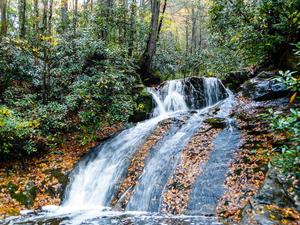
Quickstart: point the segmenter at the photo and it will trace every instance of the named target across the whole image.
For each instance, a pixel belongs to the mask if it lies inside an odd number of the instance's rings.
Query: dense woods
[[[242,202],[234,191],[248,179],[252,182],[246,201],[255,194],[251,187],[258,188],[263,182],[261,168],[246,175],[247,168],[261,160],[267,168],[279,168],[282,174],[287,177],[294,194],[300,196],[299,186],[300,174],[300,110],[299,106],[300,78],[299,72],[300,58],[300,0],[0,0],[0,163],[21,162],[21,170],[25,168],[23,158],[30,160],[34,159],[28,170],[34,170],[36,162],[40,163],[40,156],[45,156],[49,163],[47,172],[57,160],[63,172],[72,170],[73,165],[88,148],[106,138],[105,131],[115,130],[149,118],[153,106],[152,98],[145,88],[157,86],[164,87],[165,81],[190,77],[217,77],[236,94],[243,89],[242,83],[246,82],[251,93],[257,91],[250,81],[257,78],[268,84],[283,84],[286,103],[275,102],[278,106],[255,108],[252,118],[245,122],[247,101],[238,93],[238,106],[233,114],[241,124],[252,123],[240,129],[241,133],[251,131],[246,137],[254,138],[244,144],[253,146],[243,149],[240,154],[242,163],[229,166],[233,171],[238,170],[241,175],[231,174],[228,182],[228,191],[225,196],[233,201]],[[193,139],[195,146],[201,147],[203,155],[196,155],[194,145],[185,148],[181,170],[177,170],[168,187],[170,192],[163,197],[165,202],[174,204],[175,211],[182,212],[176,199],[171,198],[174,185],[176,190],[189,192],[199,173],[192,174],[187,186],[186,175],[181,171],[191,167],[195,172],[202,162],[209,158],[211,143],[218,132],[226,126],[223,121],[217,132],[211,128],[200,133]],[[117,206],[117,198],[127,203],[128,199],[121,199],[124,193],[130,197],[133,191],[132,186],[136,186],[145,166],[144,160],[151,149],[176,122],[170,120],[158,125],[155,131],[155,138],[148,138],[142,147],[143,153],[136,155],[129,169],[127,180],[120,187],[113,204]],[[230,212],[231,204],[224,197],[225,215],[234,217],[241,212],[236,209]],[[252,147],[271,137],[275,139],[271,147]],[[71,146],[63,149],[62,153],[48,153],[66,143]],[[1,196],[1,174],[9,174],[10,169],[0,168],[0,198]],[[187,206],[189,193],[180,200]],[[275,91],[273,96],[261,100],[276,100]],[[176,180],[181,175],[183,189]],[[244,151],[248,154],[250,160],[245,159]],[[262,128],[258,130],[250,130],[255,126]],[[55,195],[56,205],[59,198]],[[9,196],[7,189],[4,196]],[[230,184],[231,178],[236,180]],[[64,151],[70,155],[64,156]],[[191,164],[191,158],[196,162]],[[40,200],[38,207],[42,205]]]
[[[227,73],[261,65],[284,69],[296,69],[296,60],[293,54],[294,44],[299,41],[300,2],[295,0],[231,1],[214,0],[210,1],[199,0],[191,1],[174,0],[170,1],[145,1],[127,0],[119,1],[109,0],[105,1],[27,0],[13,1],[1,0],[1,26],[0,73],[1,125],[1,155],[30,153],[58,143],[62,133],[79,131],[84,133],[82,142],[93,140],[93,132],[108,124],[127,121],[136,109],[144,106],[136,104],[139,93],[134,88],[141,83],[151,85],[166,79],[191,75],[198,76],[221,76]]]

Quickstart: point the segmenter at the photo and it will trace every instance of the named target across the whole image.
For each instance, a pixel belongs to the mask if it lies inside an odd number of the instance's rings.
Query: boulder
[[[32,207],[34,203],[36,196],[36,190],[37,188],[33,182],[29,181],[26,186],[25,191],[21,191],[20,193],[18,186],[10,182],[6,187],[8,190],[12,198],[24,205],[28,208]]]
[[[244,83],[241,88],[242,90],[242,94],[246,97],[248,97],[252,99],[252,100],[261,101],[273,100],[274,99],[286,97],[288,93],[288,91],[287,87],[276,79],[273,77],[275,76],[274,72],[266,72],[264,71],[254,78]]]
[[[278,169],[273,167],[268,172],[264,183],[260,189],[249,203],[244,209],[242,213],[241,224],[281,224],[281,220],[286,221],[286,224],[296,224],[294,219],[287,213],[286,209],[293,209],[299,211],[299,202],[297,202],[297,198],[294,198],[289,191],[290,184],[287,184],[291,181],[282,177],[284,177]]]
[[[132,116],[130,116],[129,121],[135,123],[146,120],[149,116],[152,110],[152,98],[151,94],[148,93],[144,86],[141,86],[144,88],[142,88],[138,91],[135,93],[136,99],[136,104],[137,106]]]
[[[231,91],[236,92],[240,90],[242,84],[248,80],[256,76],[257,74],[257,70],[255,69],[250,71],[246,70],[238,71],[229,73],[222,76],[221,80],[224,85],[225,86],[231,90]]]

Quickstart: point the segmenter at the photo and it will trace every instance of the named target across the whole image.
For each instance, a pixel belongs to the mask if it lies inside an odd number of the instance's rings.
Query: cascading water
[[[120,133],[115,137],[92,150],[91,154],[81,160],[71,174],[69,184],[65,192],[65,197],[61,207],[51,214],[43,215],[36,218],[58,218],[64,224],[76,224],[89,223],[94,221],[98,224],[113,224],[112,220],[118,218],[118,213],[103,212],[103,207],[110,207],[113,198],[128,169],[133,155],[151,134],[161,121],[185,115],[185,121],[162,139],[163,142],[154,146],[149,153],[145,161],[145,166],[141,175],[138,179],[137,185],[130,187],[133,191],[125,210],[133,211],[159,212],[163,193],[168,180],[175,168],[181,152],[190,139],[201,126],[204,119],[208,117],[213,110],[219,113],[215,116],[227,118],[234,101],[233,95],[225,90],[220,80],[213,78],[198,79],[194,78],[190,80],[179,80],[169,81],[158,88],[149,88],[148,92],[152,94],[155,105],[152,118]],[[200,217],[190,219],[190,222],[196,221],[200,224],[216,224],[216,220]],[[130,220],[140,221],[140,214],[134,216],[130,215]],[[197,187],[192,195],[197,196]],[[151,224],[157,224],[154,218]],[[107,217],[112,218],[107,221]],[[174,221],[179,220],[174,217]],[[189,207],[193,206],[192,202]]]
[[[157,106],[154,110],[153,115],[154,117],[160,115],[161,115],[172,112],[184,111],[188,111],[188,108],[185,99],[183,80],[175,80],[167,82],[167,83],[162,89],[157,91],[153,88],[149,88],[148,90],[152,95],[154,100],[157,105]]]
[[[206,106],[210,106],[214,104],[219,101],[220,101],[220,96],[222,96],[221,89],[218,87],[223,84],[221,82],[219,79],[211,77],[212,78],[206,78],[203,83],[204,85],[204,94],[205,98]]]
[[[112,197],[118,181],[126,171],[131,157],[137,147],[146,139],[149,134],[161,120],[166,118],[162,116],[151,119],[134,127],[124,131],[116,137],[100,146],[96,149],[97,153],[95,157],[81,161],[71,175],[71,180],[70,184],[67,188],[65,199],[63,203],[63,207],[93,208],[101,206],[108,206]]]
[[[63,207],[93,208],[101,206],[109,206],[118,183],[118,182],[125,173],[130,161],[131,156],[138,147],[147,137],[159,122],[171,116],[172,113],[179,111],[187,111],[188,109],[185,103],[183,94],[182,83],[181,79],[176,81],[170,81],[167,86],[168,90],[164,100],[162,102],[154,91],[150,91],[157,106],[154,111],[155,117],[145,122],[137,124],[135,127],[124,131],[115,138],[97,148],[98,153],[95,158],[82,160],[72,174],[70,185],[68,186]]]

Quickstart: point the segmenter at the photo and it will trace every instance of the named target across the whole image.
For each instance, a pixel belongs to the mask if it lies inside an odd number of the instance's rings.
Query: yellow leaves
[[[33,46],[32,51],[35,55],[36,54],[39,53],[39,49],[34,47]]]
[[[0,116],[4,116],[8,117],[12,115],[13,113],[11,110],[5,107],[0,107]]]
[[[295,101],[297,96],[297,92],[295,92],[290,99],[290,102],[291,104],[295,102],[293,101]]]
[[[57,46],[58,43],[57,42],[58,40],[53,36],[40,35],[40,40],[48,43],[53,47]]]

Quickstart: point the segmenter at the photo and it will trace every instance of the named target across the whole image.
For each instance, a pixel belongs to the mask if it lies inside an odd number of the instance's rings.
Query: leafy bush
[[[259,63],[270,63],[279,64],[284,52],[289,49],[289,43],[294,43],[299,41],[299,26],[300,16],[299,12],[300,2],[297,0],[281,0],[243,1],[235,1],[213,0],[211,6],[209,14],[210,18],[210,29],[214,36],[214,40],[221,48],[225,46],[241,56],[241,58],[246,64],[255,65]]]
[[[133,112],[135,106],[132,88],[137,80],[133,60],[126,56],[126,49],[110,46],[101,41],[94,35],[92,30],[86,29],[70,42],[70,35],[52,37],[48,36],[41,36],[37,42],[23,41],[16,39],[6,40],[0,51],[0,81],[6,81],[1,90],[0,98],[6,106],[7,112],[1,116],[1,138],[3,145],[1,145],[0,154],[31,153],[38,150],[34,140],[35,134],[39,133],[40,139],[50,145],[56,145],[63,133],[78,131],[82,134],[80,138],[87,140],[93,140],[87,136],[91,137],[105,125],[113,123],[126,121]]]
[[[66,126],[66,119],[68,110],[66,105],[56,102],[50,102],[46,105],[41,105],[37,108],[37,112],[36,117],[40,122],[42,126],[41,127],[44,133],[53,133],[61,131],[63,131]]]
[[[25,153],[29,154],[37,150],[36,147],[35,138],[38,133],[38,129],[40,125],[38,121],[34,120],[27,120],[20,117],[14,112],[5,106],[0,106],[0,154],[4,154],[7,155],[8,153],[17,155],[20,154]]]
[[[291,109],[289,115],[278,115],[271,111],[270,113],[274,116],[271,122],[271,126],[275,131],[286,134],[286,139],[283,145],[275,148],[276,151],[280,151],[282,153],[275,158],[274,163],[281,168],[286,172],[293,172],[300,175],[300,148],[299,144],[300,140],[300,109]]]
[[[284,134],[285,136],[284,144],[279,146],[274,149],[282,153],[275,158],[274,163],[278,166],[282,168],[286,172],[291,172],[295,174],[299,179],[300,177],[300,121],[300,108],[297,102],[294,107],[290,109],[290,112],[285,115],[280,114],[270,111],[271,117],[269,115],[271,122],[271,128],[276,131]],[[294,93],[291,99],[291,103],[295,101],[299,92],[300,94],[300,80],[296,73],[288,71],[283,72],[281,70],[279,80],[287,85],[288,88]],[[299,55],[299,51],[296,51],[296,54]],[[300,50],[300,45],[296,45]]]

